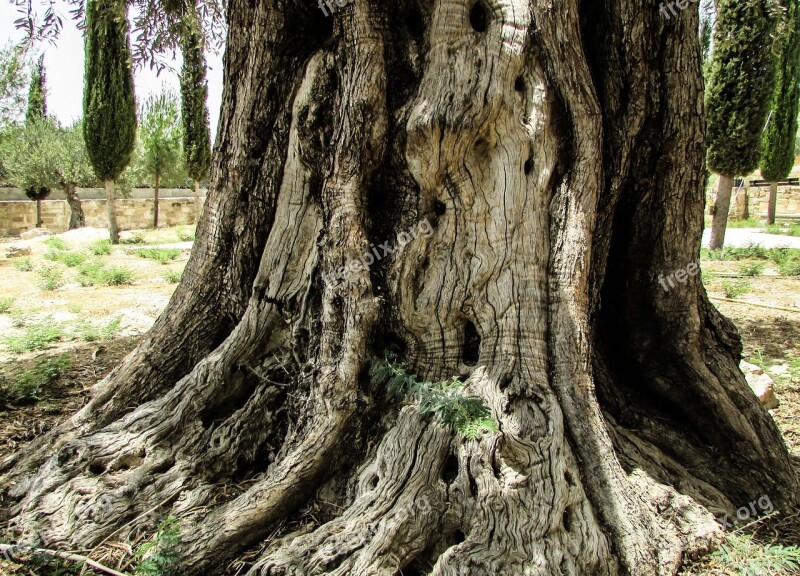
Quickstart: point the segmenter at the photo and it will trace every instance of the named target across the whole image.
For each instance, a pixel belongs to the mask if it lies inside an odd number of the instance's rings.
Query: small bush
[[[69,360],[64,354],[56,358],[49,358],[37,360],[30,368],[12,373],[7,376],[0,374],[0,404],[21,404],[33,402],[40,400],[39,394],[42,389],[49,386],[69,368]]]
[[[97,261],[88,261],[79,267],[77,279],[80,285],[84,287],[94,286],[102,283],[102,273],[105,268],[103,264]]]
[[[11,308],[15,299],[12,297],[0,297],[0,314],[4,314],[10,311]]]
[[[111,242],[108,240],[97,240],[88,245],[88,249],[94,256],[110,255],[112,246]]]
[[[88,259],[88,255],[82,252],[70,251],[51,251],[53,250],[47,252],[44,256],[46,259],[62,263],[69,267],[74,267],[78,266]]]
[[[786,224],[780,224],[766,225],[765,228],[768,233],[772,234],[794,236],[800,236],[800,223],[793,222]]]
[[[30,258],[23,258],[25,259],[14,260],[14,268],[19,271],[24,272],[29,272],[33,270],[33,267]]]
[[[83,323],[78,326],[77,335],[83,340],[87,342],[92,342],[112,339],[120,331],[121,318],[119,317],[112,320],[104,326],[88,323]]]
[[[148,249],[136,250],[135,252],[137,256],[154,260],[164,264],[176,259],[181,255],[182,250],[178,249],[162,248],[146,248]]]
[[[749,282],[745,280],[738,280],[734,281],[723,281],[721,286],[726,297],[730,299],[734,299],[739,296],[748,292],[751,290],[751,286]]]
[[[800,257],[796,257],[792,258],[788,258],[778,263],[779,270],[782,275],[789,276],[800,276]]]
[[[54,325],[44,324],[31,324],[25,328],[24,333],[20,336],[11,336],[6,338],[4,342],[12,352],[17,354],[27,351],[42,349],[59,340],[63,337],[63,332],[62,328]]]
[[[135,281],[136,277],[133,271],[127,268],[115,266],[110,266],[103,271],[102,276],[102,283],[108,286],[132,285]]]
[[[144,543],[137,549],[135,556],[140,561],[135,571],[135,576],[175,576],[179,573],[178,568],[179,555],[177,549],[181,541],[180,525],[177,519],[173,517],[167,517],[160,525],[154,539]]]
[[[195,241],[195,229],[191,227],[187,227],[185,228],[180,228],[176,229],[176,234],[179,240],[182,242]]]
[[[765,266],[765,262],[760,262],[743,263],[739,268],[741,274],[745,276],[752,277],[761,275],[763,273]]]
[[[40,289],[47,291],[52,291],[64,286],[63,271],[59,266],[45,266],[40,269],[37,272],[38,277],[37,284]]]
[[[144,244],[145,242],[143,235],[139,233],[123,238],[120,239],[120,243],[123,244],[133,245],[140,244]]]
[[[752,536],[744,534],[730,534],[715,552],[711,555],[711,559],[721,567],[740,576],[774,576],[796,574],[800,571],[800,547],[758,543],[753,540]]]
[[[728,220],[727,224],[727,228],[757,228],[761,226],[761,223],[759,219],[751,217],[745,220]]]
[[[164,272],[163,276],[166,281],[170,283],[176,283],[180,282],[182,275],[182,271],[168,270]]]
[[[52,250],[57,251],[64,251],[69,250],[69,246],[66,241],[58,237],[52,236],[44,240],[43,244],[47,246]]]

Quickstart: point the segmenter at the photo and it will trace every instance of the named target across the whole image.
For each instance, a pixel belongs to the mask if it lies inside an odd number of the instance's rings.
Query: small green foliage
[[[31,324],[26,327],[24,333],[19,336],[10,336],[5,338],[4,342],[13,353],[20,353],[31,350],[44,349],[54,342],[60,340],[63,336],[63,331],[61,327],[50,324]]]
[[[87,342],[92,342],[113,339],[119,331],[121,323],[121,317],[117,317],[104,325],[100,325],[92,323],[84,322],[78,325],[76,332],[81,339]]]
[[[168,270],[164,272],[163,276],[166,281],[170,283],[177,283],[181,281],[182,271],[172,270]]]
[[[796,574],[800,571],[800,547],[756,543],[751,535],[733,533],[727,536],[723,544],[712,554],[711,559],[725,569],[740,576],[774,576]]]
[[[727,224],[727,228],[758,228],[762,225],[759,219],[750,217],[752,218],[737,220],[728,220]]]
[[[63,271],[59,266],[49,265],[51,266],[45,266],[37,270],[37,284],[40,289],[47,291],[52,291],[64,286]]]
[[[105,267],[100,261],[88,261],[79,267],[78,272],[78,281],[82,287],[94,286],[102,283],[102,277]]]
[[[748,292],[751,290],[751,284],[745,280],[736,280],[732,281],[723,281],[721,286],[726,297],[730,299],[734,299],[739,296]]]
[[[766,370],[766,363],[763,356],[763,348],[756,348],[754,351],[754,356],[747,361],[758,366],[763,370]]]
[[[164,264],[176,259],[181,255],[182,250],[178,249],[162,248],[145,248],[147,249],[135,250],[137,256],[154,260]]]
[[[133,245],[144,244],[145,240],[142,234],[136,233],[129,236],[120,239],[120,243],[125,244]]]
[[[50,250],[43,256],[49,260],[59,262],[69,267],[76,267],[83,263],[88,257],[87,253],[72,251],[58,251]]]
[[[752,245],[744,247],[725,247],[720,250],[713,250],[705,249],[701,250],[701,260],[727,261],[750,260],[771,260],[777,263],[796,257],[800,258],[800,249],[786,248],[765,248],[759,245]]]
[[[15,300],[13,297],[0,297],[0,314],[5,314],[9,312]]]
[[[50,236],[43,241],[43,244],[47,246],[54,251],[64,251],[69,250],[69,246],[66,241],[59,237],[54,236]]]
[[[195,229],[191,227],[183,227],[181,228],[177,228],[175,232],[179,240],[182,242],[195,241]]]
[[[411,397],[419,403],[420,413],[424,415],[436,415],[445,425],[453,427],[462,437],[472,440],[477,439],[483,431],[497,431],[496,422],[490,418],[491,412],[481,398],[464,394],[464,383],[454,376],[449,380],[437,382],[426,382],[417,380],[415,375],[410,372],[405,364],[390,358],[373,359],[369,371],[371,380],[377,385],[385,386],[389,400],[404,397]]]
[[[792,222],[793,223],[767,225],[764,227],[766,232],[777,235],[800,236],[800,223]]]
[[[127,268],[115,266],[110,266],[103,272],[103,284],[110,286],[132,285],[135,281],[136,277],[133,271]]]
[[[745,276],[752,277],[761,275],[763,273],[765,266],[765,262],[751,262],[740,265],[739,269],[741,274]]]
[[[10,374],[0,373],[0,404],[21,404],[35,402],[41,400],[39,394],[42,389],[50,385],[69,368],[69,360],[64,354],[54,358],[46,358],[37,360],[31,367],[23,370],[16,370],[12,369]]]
[[[800,276],[800,257],[794,256],[796,257],[787,258],[778,263],[779,270],[782,275],[789,276]]]
[[[173,517],[167,517],[159,526],[158,531],[153,539],[139,546],[135,555],[139,562],[135,572],[135,576],[177,576],[179,567],[178,563],[179,559],[177,548],[181,541],[180,525],[177,519]]]
[[[111,248],[112,246],[110,240],[97,240],[91,243],[88,247],[89,252],[96,256],[109,255],[111,254]]]
[[[14,260],[14,267],[17,271],[24,272],[29,272],[33,270],[33,267],[30,258],[23,258],[25,259]]]

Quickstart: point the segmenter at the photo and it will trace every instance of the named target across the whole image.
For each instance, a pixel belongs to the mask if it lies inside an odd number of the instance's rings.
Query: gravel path
[[[727,228],[725,235],[725,246],[734,247],[745,247],[749,245],[760,245],[766,248],[782,247],[795,248],[800,248],[800,237],[781,235],[768,234],[764,233],[758,228]],[[704,229],[702,243],[703,247],[708,247],[710,236],[710,228]]]

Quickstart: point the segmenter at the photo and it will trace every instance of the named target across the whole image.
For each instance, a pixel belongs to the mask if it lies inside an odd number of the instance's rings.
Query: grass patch
[[[47,291],[52,291],[64,286],[63,270],[57,266],[51,265],[49,266],[45,266],[38,270],[37,271],[37,286],[41,289]]]
[[[729,219],[727,223],[727,228],[758,228],[762,226],[761,221],[757,218],[752,217],[744,220],[733,220]]]
[[[744,247],[725,247],[720,250],[711,250],[705,248],[701,250],[701,259],[711,261],[728,261],[751,260],[770,260],[779,264],[784,261],[789,259],[800,258],[800,249],[792,248],[765,248],[759,245],[751,245]]]
[[[13,297],[0,297],[0,314],[5,314],[9,312],[15,300]]]
[[[133,284],[136,278],[135,274],[130,269],[119,266],[107,266],[100,262],[96,261],[86,261],[78,270],[78,281],[82,287],[86,287],[100,285],[113,286],[128,285]]]
[[[180,282],[182,275],[183,271],[172,270],[168,270],[164,272],[163,276],[166,281],[170,283],[176,283]]]
[[[757,261],[755,262],[743,263],[739,268],[740,273],[745,276],[752,277],[761,275],[763,272],[766,264],[762,261]]]
[[[69,246],[66,241],[59,237],[51,236],[44,240],[43,244],[47,246],[54,251],[65,251],[69,250]]]
[[[181,255],[182,251],[183,250],[171,248],[146,248],[148,249],[136,250],[135,254],[140,257],[154,260],[164,264],[176,259]]]
[[[30,258],[23,258],[25,259],[14,260],[14,267],[17,271],[24,272],[29,272],[33,270],[33,266],[31,262]]]
[[[41,400],[39,395],[42,389],[52,385],[69,367],[69,359],[64,355],[53,358],[38,359],[32,366],[26,369],[13,371],[6,375],[0,374],[0,404],[21,404],[35,402]]]
[[[175,231],[177,238],[182,242],[194,241],[196,232],[194,227],[183,227],[181,228],[177,228]]]
[[[49,260],[61,263],[71,268],[79,266],[88,259],[88,254],[82,252],[72,251],[56,251],[52,250],[45,253],[44,257]]]
[[[88,249],[90,253],[96,256],[109,255],[111,254],[112,246],[110,240],[96,240],[88,245]]]
[[[789,223],[765,225],[765,231],[771,234],[794,236],[800,236],[800,223],[794,222]]]
[[[732,281],[722,281],[722,289],[726,297],[730,299],[734,299],[741,295],[751,291],[751,284],[746,280],[736,280]]]
[[[79,325],[76,331],[77,334],[83,341],[90,342],[113,339],[120,330],[121,318],[117,317],[104,325],[100,325],[84,322]]]
[[[120,243],[123,244],[133,245],[144,244],[145,240],[142,234],[137,233],[120,239]]]
[[[28,351],[47,348],[51,344],[63,338],[63,329],[57,325],[39,323],[28,325],[25,329],[22,335],[5,337],[4,342],[11,352],[17,354]]]
[[[724,573],[740,576],[772,576],[796,574],[800,571],[800,548],[796,546],[785,546],[774,544],[762,544],[755,541],[751,535],[735,534],[728,535],[718,550],[713,553],[710,559],[713,566],[725,571]]]
[[[794,256],[786,259],[778,263],[778,267],[781,274],[787,276],[800,276],[800,256]]]

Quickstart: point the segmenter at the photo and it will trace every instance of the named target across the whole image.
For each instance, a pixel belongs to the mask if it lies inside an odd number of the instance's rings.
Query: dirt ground
[[[0,461],[80,408],[87,400],[91,387],[106,374],[129,352],[166,304],[175,286],[164,278],[164,270],[181,270],[187,253],[166,264],[136,256],[131,246],[120,246],[104,257],[115,265],[124,266],[135,272],[136,278],[132,285],[85,287],[74,281],[75,270],[65,270],[65,286],[49,291],[40,289],[32,279],[37,266],[46,265],[47,245],[38,240],[30,242],[34,272],[15,269],[14,259],[0,259],[0,297],[14,298],[10,308],[0,315],[0,375],[33,365],[42,359],[65,355],[69,361],[69,368],[40,393],[38,402],[0,405]],[[772,413],[789,446],[800,474],[800,277],[784,277],[768,262],[758,276],[742,278],[743,261],[702,261],[704,284],[717,307],[738,326],[744,342],[744,359],[762,367],[772,377],[780,404]],[[746,549],[749,555],[762,554],[765,544],[800,545],[800,511],[792,515],[774,516],[750,526],[742,534],[747,538],[754,537],[754,549]],[[16,353],[2,344],[4,338],[24,333],[26,322],[57,323],[64,327],[62,337],[40,349]],[[122,571],[133,573],[135,542],[107,543],[88,555]],[[748,574],[741,565],[727,564],[716,555],[686,567],[683,574],[726,576]],[[57,574],[92,574],[74,567],[63,570],[52,562],[40,568],[4,562],[0,557],[0,574],[51,576]],[[87,341],[79,336],[81,330],[71,331],[68,327],[91,321],[100,326],[117,318],[122,318],[116,331],[105,339]],[[146,234],[146,242],[176,242],[174,230]],[[730,282],[739,282],[733,302],[720,301],[730,290]],[[765,304],[799,311],[776,310],[753,305]],[[72,240],[69,247],[79,251],[83,244]],[[768,570],[765,575],[799,573]],[[1,255],[9,242],[0,242]]]

